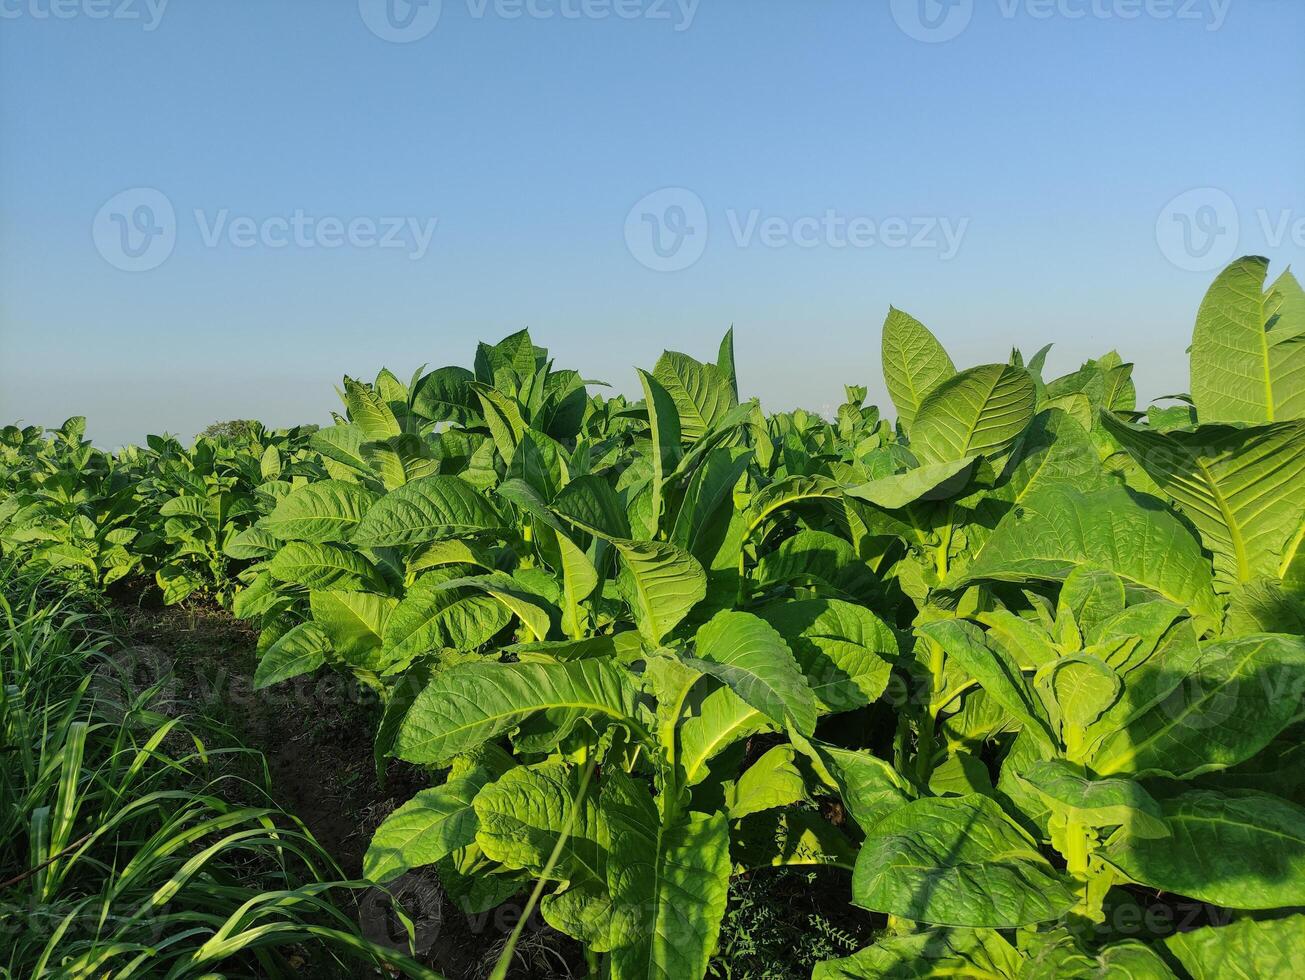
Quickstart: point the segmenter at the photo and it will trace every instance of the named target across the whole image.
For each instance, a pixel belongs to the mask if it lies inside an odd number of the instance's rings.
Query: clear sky
[[[966,366],[1055,342],[1050,367],[1059,373],[1115,346],[1135,363],[1144,397],[1184,390],[1190,325],[1215,261],[1246,252],[1305,267],[1305,2],[1281,0],[425,0],[0,0],[0,419],[50,424],[85,413],[96,441],[111,446],[163,429],[188,437],[211,420],[254,416],[273,424],[328,420],[340,375],[470,362],[476,343],[525,327],[565,365],[634,393],[633,365],[650,367],[663,347],[711,357],[721,333],[733,323],[742,391],[773,409],[836,405],[845,382],[867,383],[882,403],[878,331],[890,303],[919,316]]]

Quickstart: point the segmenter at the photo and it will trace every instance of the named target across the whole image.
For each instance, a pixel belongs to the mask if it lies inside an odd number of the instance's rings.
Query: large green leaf
[[[848,495],[886,509],[898,509],[918,500],[943,500],[955,496],[965,488],[978,457],[972,456],[945,462],[926,465],[845,488]]]
[[[347,541],[354,528],[376,498],[376,494],[358,484],[335,480],[324,480],[303,485],[281,499],[271,514],[260,522],[263,528],[282,541],[299,540],[320,543]]]
[[[898,808],[870,829],[857,861],[852,884],[854,903],[865,908],[931,924],[969,927],[1012,928],[1055,919],[1072,907],[1076,899],[1072,890],[1041,854],[1032,840],[988,797],[976,794],[970,796],[920,799]]]
[[[1191,345],[1191,391],[1201,422],[1260,423],[1305,417],[1305,324],[1295,297],[1284,306],[1284,295],[1301,290],[1289,273],[1266,293],[1264,288],[1269,262],[1264,257],[1246,256],[1230,264],[1209,288],[1199,309]]]
[[[622,596],[630,606],[640,631],[652,644],[659,644],[706,594],[706,575],[700,563],[685,551],[667,542],[636,541],[616,539],[614,543],[621,557],[622,567],[616,583]]]
[[[730,870],[729,829],[724,814],[684,813],[665,826],[646,788],[623,774],[618,767],[605,788],[602,809],[612,847],[607,866],[608,889],[613,905],[613,946],[609,963],[611,980],[682,980],[703,977],[716,942],[728,895]]]
[[[814,729],[817,715],[816,699],[782,636],[764,620],[750,613],[724,610],[697,630],[695,637],[696,656],[681,658],[689,665],[720,680],[745,702],[779,725],[791,724],[804,735],[810,735]]]
[[[268,570],[274,578],[282,582],[300,585],[311,590],[325,589],[376,590],[384,587],[376,568],[356,551],[335,544],[318,544],[301,541],[291,541],[283,546],[268,564]]]
[[[901,935],[886,935],[876,943],[850,956],[818,963],[812,972],[812,980],[923,980],[940,977],[970,977],[988,979],[1019,976],[1022,965],[1017,951],[995,930],[946,929],[942,928]]]
[[[1102,413],[1102,423],[1197,528],[1222,580],[1246,583],[1257,577],[1281,577],[1286,548],[1305,522],[1305,420],[1253,426],[1202,425],[1194,430],[1161,432],[1126,424],[1109,413]]]
[[[907,783],[891,764],[866,750],[856,751],[813,740],[806,744],[806,750],[816,756],[824,770],[822,776],[837,789],[845,806],[862,828],[874,827],[892,812],[904,805],[910,798]]]
[[[1228,977],[1266,978],[1295,976],[1305,958],[1305,915],[1298,914],[1268,921],[1244,919],[1219,927],[1208,927],[1179,933],[1165,940],[1165,944],[1194,980],[1223,980]]]
[[[1251,791],[1220,792],[1208,790],[1194,790],[1160,801],[1170,835],[1159,839],[1141,839],[1122,834],[1105,849],[1104,856],[1130,878],[1145,885],[1229,908],[1260,909],[1305,905],[1305,809],[1270,795]]]
[[[651,488],[652,496],[652,511],[654,522],[660,527],[662,508],[663,485],[666,478],[674,470],[680,455],[680,427],[678,410],[670,395],[654,377],[646,372],[638,371],[645,395],[645,403],[648,413],[652,447],[651,455],[653,471]]]
[[[479,580],[446,580],[434,575],[418,579],[390,615],[385,625],[384,640],[387,655],[397,660],[408,659],[444,647],[472,651],[486,642],[510,621],[510,609],[482,587]]]
[[[444,367],[425,375],[417,383],[412,392],[412,410],[428,421],[452,421],[462,423],[468,422],[474,414],[472,408],[473,401],[470,383],[475,378],[471,372],[462,367]]]
[[[726,787],[725,806],[731,820],[741,819],[755,813],[796,803],[806,797],[805,779],[795,763],[795,749],[790,745],[780,744],[766,751],[735,781]]]
[[[1026,730],[1042,739],[1045,744],[1054,745],[1056,740],[1045,708],[1022,673],[1019,664],[1001,647],[989,643],[983,631],[971,623],[961,620],[942,620],[918,626],[917,632],[931,642],[938,644],[949,658],[960,666],[968,676],[974,678],[987,694],[1023,723]]]
[[[897,635],[871,611],[862,606],[836,599],[813,599],[781,602],[763,607],[756,612],[781,634],[824,710],[837,712],[864,706],[876,700],[886,688],[892,663],[898,653]]]
[[[310,608],[314,621],[329,639],[333,653],[351,665],[379,668],[385,665],[378,656],[387,619],[397,604],[395,599],[370,593],[335,591],[313,591],[310,595]]]
[[[1264,634],[1202,643],[1199,657],[1193,666],[1162,661],[1137,668],[1143,677],[1129,680],[1130,687],[1147,681],[1146,674],[1178,671],[1178,676],[1159,684],[1167,693],[1123,725],[1116,716],[1103,719],[1104,737],[1089,760],[1098,774],[1151,773],[1187,778],[1240,763],[1262,749],[1297,716],[1300,686],[1305,679],[1305,638],[1278,634]]]
[[[1125,779],[1091,779],[1084,775],[1081,769],[1063,760],[1037,760],[1016,775],[1026,781],[1052,809],[1070,813],[1080,825],[1096,828],[1120,826],[1128,833],[1138,837],[1160,837],[1168,834],[1161,808],[1140,783]]]
[[[537,711],[555,708],[572,709],[596,718],[611,718],[632,726],[636,693],[624,670],[604,660],[591,659],[559,664],[519,663],[507,664],[495,663],[458,665],[439,672],[417,696],[398,728],[394,754],[410,762],[441,762],[512,730]]]
[[[940,384],[922,402],[911,429],[911,448],[924,464],[963,460],[974,456],[1001,457],[1008,451],[1034,416],[1036,403],[1036,388],[1027,371],[1010,365],[990,364],[965,370]]]
[[[299,623],[283,635],[262,654],[254,674],[254,688],[259,689],[314,671],[325,662],[325,655],[329,648],[329,642],[318,625],[310,622]]]
[[[402,546],[499,530],[504,526],[503,520],[489,500],[469,483],[456,476],[434,475],[414,480],[390,492],[373,504],[356,527],[350,541],[357,547],[370,548]]]
[[[486,780],[483,773],[451,778],[439,786],[422,790],[388,816],[374,833],[363,861],[363,875],[369,880],[383,884],[411,869],[433,864],[454,851],[474,843],[479,825],[472,803]]]
[[[371,475],[371,469],[362,449],[367,439],[360,427],[354,424],[338,424],[318,430],[311,438],[311,446],[322,455],[332,476],[352,477],[355,473]]]
[[[738,696],[730,687],[721,686],[707,693],[682,722],[678,734],[680,746],[679,761],[684,769],[686,785],[693,785],[706,777],[712,760],[731,746],[752,735],[778,727],[767,716]]]
[[[364,383],[345,376],[342,397],[349,411],[351,421],[358,426],[369,440],[381,440],[401,434],[402,429],[393,411],[379,393]]]
[[[1124,580],[1126,586],[1157,594],[1214,620],[1221,612],[1214,593],[1212,570],[1196,539],[1179,520],[1153,500],[1133,495],[1120,487],[1087,492],[1057,486],[1043,489],[1025,498],[1006,515],[970,565],[946,584],[950,589],[984,579],[1021,583],[1036,580],[1064,580],[1074,569],[1086,565],[1108,569]]]
[[[931,332],[913,317],[891,306],[882,330],[881,361],[887,389],[897,411],[897,419],[904,431],[910,432],[917,413],[926,396],[957,373],[952,360]]]
[[[696,442],[738,403],[731,382],[714,364],[704,364],[680,352],[666,351],[661,355],[651,374],[669,395],[678,411],[680,437],[687,442]]]

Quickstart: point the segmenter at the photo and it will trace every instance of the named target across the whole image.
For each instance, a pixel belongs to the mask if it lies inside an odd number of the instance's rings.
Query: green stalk
[[[490,976],[490,980],[505,980],[514,953],[521,934],[542,895],[542,891],[568,840],[578,813],[586,795],[596,762],[596,753],[590,752],[582,774],[581,785],[573,802],[571,812],[545,865],[531,893],[521,916],[513,930],[503,951],[500,955]]]
[[[944,681],[945,654],[941,646],[932,640],[926,640],[929,646],[929,657],[931,682],[928,707],[921,728],[918,741],[916,765],[918,781],[923,785],[927,783],[932,771],[937,717],[946,702],[941,698]]]

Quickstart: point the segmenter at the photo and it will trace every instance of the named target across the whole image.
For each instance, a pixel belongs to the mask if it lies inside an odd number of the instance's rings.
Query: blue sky
[[[630,393],[664,347],[710,356],[727,325],[734,324],[742,390],[772,409],[836,405],[845,382],[867,383],[883,403],[878,331],[890,302],[927,322],[963,365],[1054,342],[1051,369],[1062,372],[1114,346],[1135,363],[1144,397],[1186,388],[1186,349],[1197,304],[1222,254],[1267,253],[1278,268],[1305,259],[1305,6],[1296,0],[930,0],[556,0],[455,0],[414,8],[399,0],[0,0],[0,419],[50,424],[85,413],[96,441],[111,446],[164,429],[187,436],[214,419],[254,416],[275,424],[328,420],[340,375],[470,362],[475,343],[526,327],[566,365]]]

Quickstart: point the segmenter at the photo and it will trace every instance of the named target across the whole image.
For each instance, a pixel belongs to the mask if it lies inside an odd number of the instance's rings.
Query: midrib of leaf
[[[1204,478],[1229,530],[1230,538],[1236,560],[1238,572],[1238,581],[1245,582],[1250,577],[1247,553],[1241,527],[1207,463],[1198,456],[1193,455],[1191,459]]]
[[[1179,813],[1170,818],[1181,823],[1199,823],[1231,826],[1251,831],[1256,834],[1274,837],[1300,844],[1305,842],[1305,837],[1289,833],[1261,825],[1219,816],[1200,816],[1184,813]]]
[[[692,778],[706,761],[711,758],[717,746],[726,741],[729,735],[743,727],[757,717],[764,717],[761,712],[752,707],[746,714],[739,716],[735,723],[721,730],[718,735],[705,744],[703,750],[694,761],[692,769],[686,768],[685,782],[692,784]]]
[[[1285,578],[1287,572],[1295,558],[1305,537],[1305,520],[1290,541],[1284,552],[1284,556],[1280,564],[1278,574],[1279,579]]]

